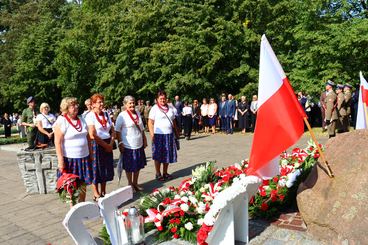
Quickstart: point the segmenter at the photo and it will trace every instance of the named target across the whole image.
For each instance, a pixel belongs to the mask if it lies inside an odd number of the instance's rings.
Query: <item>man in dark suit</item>
[[[182,122],[183,124],[182,119],[182,111],[184,106],[182,102],[181,100],[180,102],[180,98],[177,94],[175,97],[174,107],[176,108],[177,112],[176,121],[177,119],[177,124],[179,132],[183,131],[182,130],[182,125],[183,127]]]
[[[221,102],[219,104],[219,114],[220,122],[221,126],[220,127],[222,132],[225,133],[226,131],[226,111],[227,103],[226,96],[227,95],[223,94],[221,96]]]
[[[233,97],[230,93],[228,96],[228,100],[226,104],[226,113],[225,111],[226,117],[226,130],[227,134],[232,134],[233,132],[233,122],[236,110],[236,103],[234,99],[233,101]]]

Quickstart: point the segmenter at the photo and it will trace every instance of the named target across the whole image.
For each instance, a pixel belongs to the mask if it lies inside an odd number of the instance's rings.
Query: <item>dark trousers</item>
[[[178,115],[176,118],[176,121],[178,129],[180,133],[182,132],[183,124],[183,119],[182,115]]]
[[[227,133],[231,133],[232,135],[233,131],[233,119],[234,121],[233,117],[229,116],[231,117],[226,117],[226,131]]]
[[[226,117],[221,117],[220,120],[220,125],[221,131],[226,132]]]
[[[256,119],[256,114],[251,113],[251,129],[253,133],[255,129]]]
[[[184,135],[185,137],[189,137],[190,138],[192,130],[192,117],[191,115],[187,115],[182,117],[184,126]]]
[[[193,131],[195,132],[199,132],[199,119],[197,118],[193,118],[192,123],[193,127]]]

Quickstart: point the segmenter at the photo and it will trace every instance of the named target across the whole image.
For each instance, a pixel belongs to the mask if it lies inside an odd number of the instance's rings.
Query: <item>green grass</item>
[[[14,144],[17,143],[23,143],[27,142],[27,138],[20,138],[17,136],[13,137],[5,138],[0,138],[0,145]]]
[[[17,127],[16,126],[12,126],[11,130],[11,134],[15,134],[18,133]],[[5,126],[1,125],[0,130],[0,136],[3,136],[4,134],[4,127]]]

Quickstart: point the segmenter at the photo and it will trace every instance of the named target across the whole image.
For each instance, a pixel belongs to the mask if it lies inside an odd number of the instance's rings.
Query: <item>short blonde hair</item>
[[[67,113],[68,109],[69,106],[73,105],[78,104],[77,98],[73,97],[67,97],[63,98],[60,105],[60,109],[61,113]]]
[[[43,102],[40,106],[40,112],[46,107],[50,108],[49,104],[44,102],[44,104]]]

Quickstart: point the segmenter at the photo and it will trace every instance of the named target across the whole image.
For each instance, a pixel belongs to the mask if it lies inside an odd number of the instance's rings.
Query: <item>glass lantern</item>
[[[128,212],[128,214],[125,219],[125,226],[128,238],[129,245],[130,244],[144,244],[144,220],[143,216],[140,215],[138,211],[135,207],[131,207]]]

